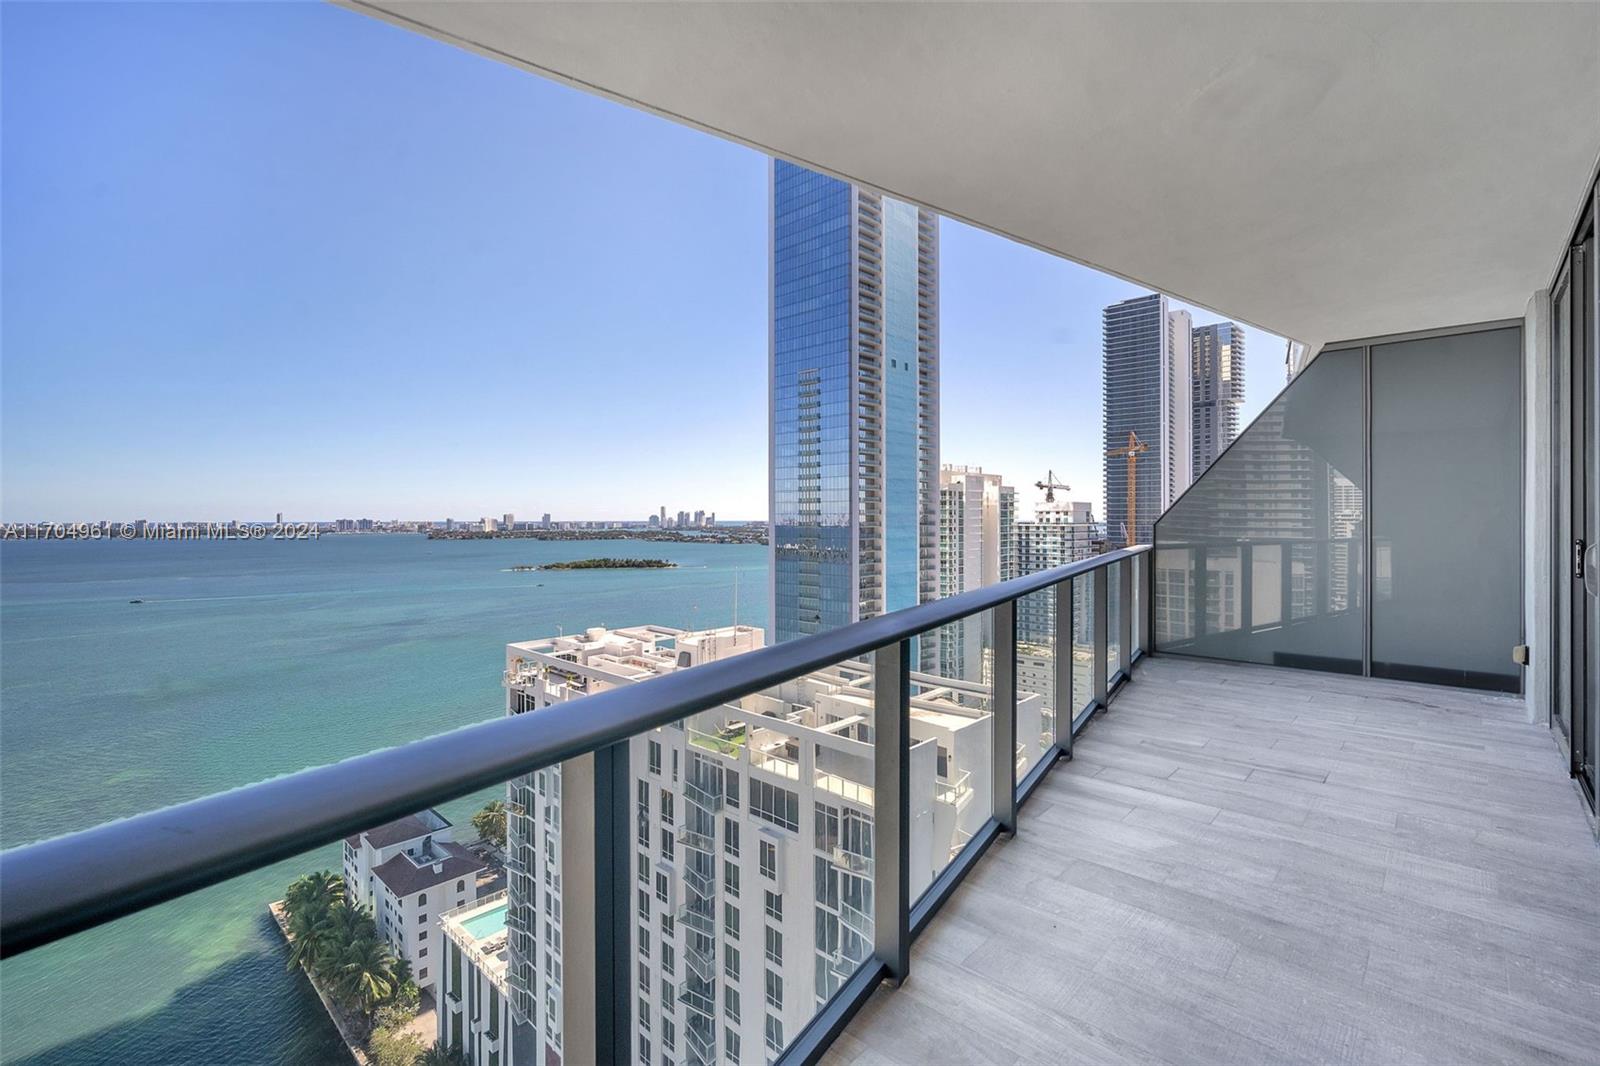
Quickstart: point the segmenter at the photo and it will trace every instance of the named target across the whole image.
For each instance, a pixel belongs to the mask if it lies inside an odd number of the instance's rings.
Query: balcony
[[[1600,893],[1571,890],[1600,883],[1600,858],[1546,730],[1527,722],[1521,700],[1439,687],[1161,657],[1145,663],[1110,711],[1077,741],[1069,771],[1051,775],[1027,801],[1017,835],[996,845],[918,939],[905,985],[876,991],[824,1061],[921,1064],[930,1061],[1345,1062],[1590,1062],[1600,1023]]]

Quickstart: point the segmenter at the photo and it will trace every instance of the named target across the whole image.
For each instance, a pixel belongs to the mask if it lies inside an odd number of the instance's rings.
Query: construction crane
[[[1054,490],[1059,489],[1070,492],[1070,486],[1056,480],[1053,470],[1047,472],[1047,480],[1035,482],[1037,488],[1045,491],[1044,503],[1055,503]]]
[[[1128,507],[1126,526],[1124,531],[1125,545],[1131,546],[1136,532],[1136,509],[1137,493],[1136,468],[1138,455],[1148,451],[1148,446],[1138,438],[1135,431],[1129,430],[1127,445],[1121,448],[1109,449],[1106,453],[1108,457],[1126,457],[1127,465]]]

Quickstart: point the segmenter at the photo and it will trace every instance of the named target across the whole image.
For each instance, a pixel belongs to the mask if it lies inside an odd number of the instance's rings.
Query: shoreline
[[[361,1043],[354,1038],[353,1031],[343,1013],[330,996],[326,994],[313,974],[302,964],[297,968],[305,977],[321,1001],[328,1016],[335,1026],[353,1059],[360,1066],[371,1066],[371,1060]],[[286,942],[291,945],[294,939],[289,930],[284,910],[284,900],[279,900],[268,904],[268,911]]]

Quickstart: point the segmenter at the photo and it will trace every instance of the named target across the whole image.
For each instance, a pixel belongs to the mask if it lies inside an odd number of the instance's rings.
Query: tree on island
[[[496,799],[489,802],[471,818],[471,824],[482,839],[501,849],[505,848],[507,840],[507,829],[505,805],[501,800]]]
[[[432,1047],[427,1049],[417,1062],[416,1066],[468,1066],[464,1053],[459,1046],[447,1045],[442,1042],[436,1042]]]
[[[379,1011],[386,1006],[404,1007],[406,1018],[414,1016],[420,994],[411,976],[409,963],[396,957],[381,938],[371,915],[345,898],[343,880],[330,871],[321,871],[295,880],[285,893],[284,905],[291,944],[289,967],[302,966],[339,1004],[346,1012],[372,1032]]]

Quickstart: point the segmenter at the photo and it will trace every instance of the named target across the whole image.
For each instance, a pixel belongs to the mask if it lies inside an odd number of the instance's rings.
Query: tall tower
[[[1191,315],[1170,309],[1165,295],[1153,294],[1110,305],[1103,310],[1103,438],[1106,451],[1125,446],[1131,431],[1150,449],[1137,460],[1136,528],[1131,531],[1134,543],[1149,543],[1155,519],[1192,481]],[[1127,526],[1129,491],[1126,460],[1106,456],[1104,470],[1107,539],[1120,546]]]
[[[1244,366],[1245,344],[1244,331],[1231,321],[1194,328],[1192,335],[1193,403],[1193,476],[1198,477],[1237,437],[1239,429],[1239,408],[1244,399]]]
[[[1004,484],[1000,474],[985,474],[981,468],[945,465],[940,472],[941,502],[939,545],[939,598],[943,598],[989,585],[1015,576],[1015,488]],[[987,615],[983,615],[948,624],[937,631],[936,661],[926,664],[944,677],[972,680],[981,678],[983,648],[987,642]]]
[[[782,641],[917,604],[937,596],[939,428],[938,216],[777,159],[771,169],[771,254],[769,266],[769,539],[773,638]]]

